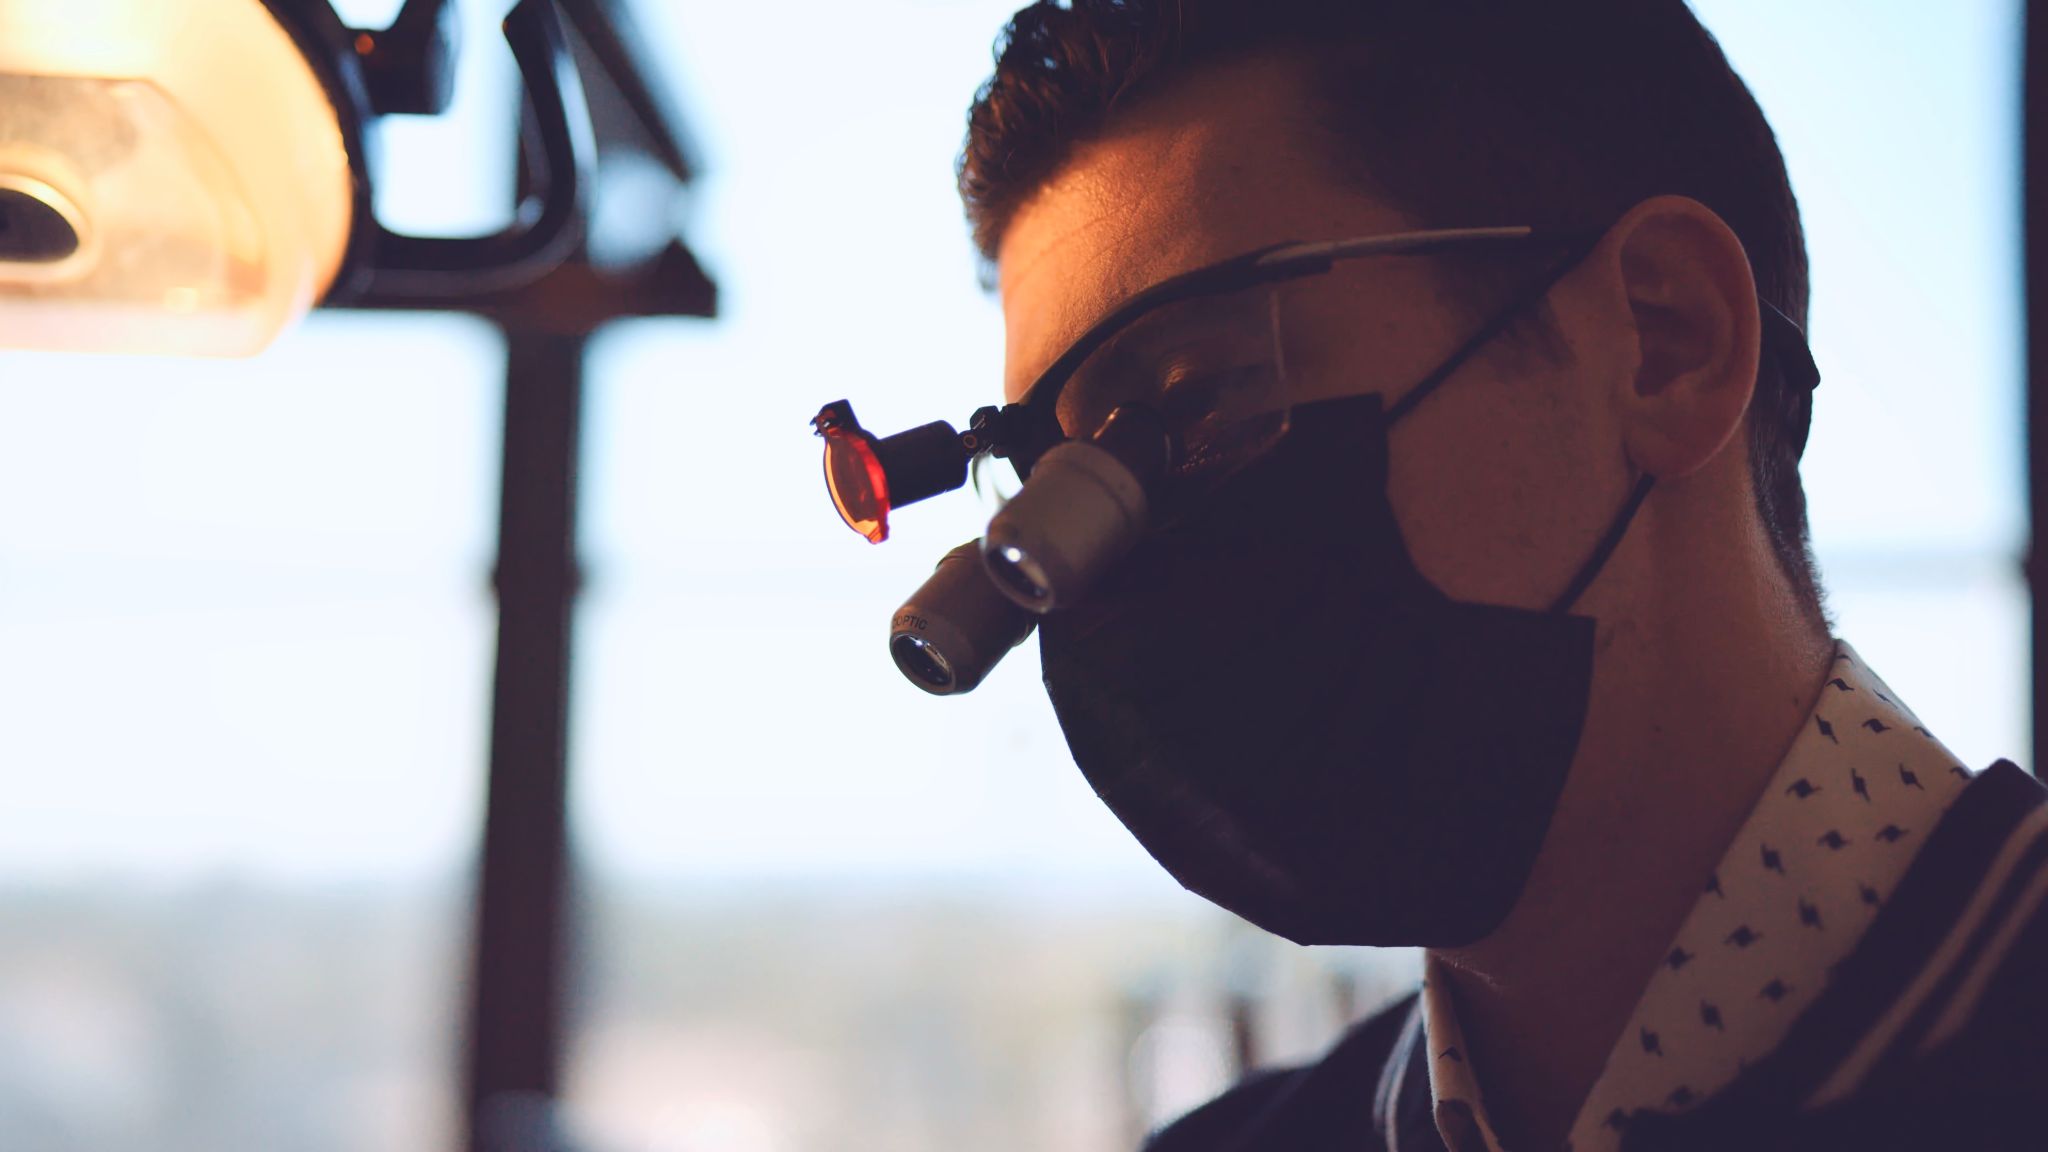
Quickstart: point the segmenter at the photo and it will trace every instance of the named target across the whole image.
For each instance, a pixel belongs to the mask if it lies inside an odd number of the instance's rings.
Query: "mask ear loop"
[[[1636,482],[1624,506],[1564,593],[1551,607],[1553,613],[1569,612],[1593,581],[1621,542],[1634,517],[1655,483],[1656,477],[1645,472]]]
[[[1760,299],[1763,330],[1763,369],[1780,373],[1780,385],[1796,415],[1789,423],[1796,431],[1795,459],[1803,453],[1811,417],[1811,395],[1821,378],[1802,330],[1777,307]],[[1552,608],[1555,614],[1569,611],[1596,577],[1621,540],[1656,479],[1646,473],[1637,482],[1623,509],[1569,587]]]
[[[1387,410],[1386,422],[1389,427],[1445,383],[1454,372],[1488,343],[1505,331],[1521,313],[1541,300],[1592,250],[1590,244],[1577,247],[1532,289],[1485,324],[1448,359]],[[1551,611],[1556,614],[1569,611],[1597,576],[1620,543],[1639,508],[1654,485],[1655,477],[1646,473],[1635,483],[1625,505]]]
[[[1387,410],[1386,423],[1389,427],[1445,383],[1456,370],[1493,339],[1501,335],[1524,311],[1543,299],[1592,249],[1591,243],[1578,246],[1531,290],[1502,310],[1457,349],[1455,353]],[[1655,483],[1655,477],[1646,473],[1637,480],[1623,508],[1551,611],[1555,613],[1568,612],[1591,584],[1622,540],[1632,520]]]
[[[1760,371],[1777,371],[1784,404],[1793,413],[1784,419],[1795,439],[1795,459],[1802,455],[1810,427],[1813,391],[1819,386],[1820,374],[1801,328],[1773,304],[1759,298],[1763,334]],[[1620,542],[1631,521],[1656,479],[1646,473],[1639,479],[1620,515],[1564,594],[1553,607],[1552,612],[1568,612],[1599,572]]]

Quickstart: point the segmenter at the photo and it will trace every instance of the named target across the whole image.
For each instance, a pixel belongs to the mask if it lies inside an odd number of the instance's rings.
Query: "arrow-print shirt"
[[[1970,775],[1844,641],[1837,641],[1836,661],[1810,718],[1720,862],[1655,972],[1572,1127],[1568,1152],[1617,1152],[1626,1116],[1642,1109],[1680,1111],[1728,1086],[1745,1067],[1773,1051],[1827,984],[1830,971],[1850,953]],[[1420,1000],[1437,1128],[1450,1152],[1503,1152],[1489,1121],[1444,980],[1427,971]]]

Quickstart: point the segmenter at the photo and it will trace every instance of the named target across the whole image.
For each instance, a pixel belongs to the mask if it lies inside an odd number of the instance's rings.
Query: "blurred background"
[[[718,318],[621,321],[596,331],[587,348],[578,537],[584,580],[574,635],[568,739],[570,868],[558,1109],[502,1098],[511,1126],[601,1152],[1132,1148],[1144,1130],[1224,1087],[1244,1062],[1306,1057],[1413,976],[1415,956],[1277,943],[1177,888],[1100,805],[1067,758],[1025,647],[972,696],[934,701],[902,681],[882,651],[884,617],[987,513],[963,497],[903,514],[888,548],[870,548],[838,523],[824,497],[809,416],[842,395],[883,432],[968,412],[1000,395],[1000,315],[982,290],[951,179],[967,108],[1013,0],[880,0],[782,5],[642,0],[640,42],[688,128],[701,175],[677,200],[652,163],[609,157],[591,243],[630,252],[653,220],[684,237],[718,286]],[[463,1142],[472,936],[489,748],[506,336],[485,319],[445,314],[319,313],[254,361],[206,362],[0,354],[0,1149],[388,1152]],[[1775,124],[1803,205],[1814,269],[1813,346],[1824,376],[1804,472],[1829,600],[1844,635],[1967,763],[2031,763],[2023,462],[2019,0],[1694,0]],[[511,196],[517,73],[494,28],[503,0],[459,0],[467,35],[453,113],[386,127],[379,212],[415,231],[474,232],[503,223]],[[397,0],[341,0],[351,25],[381,26]]]

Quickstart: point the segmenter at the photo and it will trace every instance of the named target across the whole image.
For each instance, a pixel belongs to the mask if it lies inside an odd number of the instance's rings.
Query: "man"
[[[1047,684],[1077,762],[1121,819],[1184,884],[1298,942],[1427,946],[1423,989],[1356,1028],[1316,1066],[1260,1075],[1156,1136],[1158,1152],[1192,1149],[2048,1148],[2048,916],[2048,809],[2039,786],[2006,762],[1972,775],[1830,628],[1814,573],[1797,467],[1809,416],[1804,239],[1780,154],[1756,103],[1681,0],[1075,0],[1020,11],[971,114],[960,187],[1004,302],[1009,399],[1056,386],[1065,433],[1084,439],[1117,407],[1158,407],[1194,455],[1230,461],[1088,601],[1041,624]],[[1263,281],[1242,261],[1228,287],[1146,317],[1148,334],[1062,358],[1102,317],[1146,288],[1285,241],[1337,241],[1422,232],[1409,253]],[[1528,243],[1464,239],[1443,229],[1526,226]],[[1224,386],[1168,361],[1222,356]],[[1245,379],[1286,394],[1279,403],[1238,401]]]

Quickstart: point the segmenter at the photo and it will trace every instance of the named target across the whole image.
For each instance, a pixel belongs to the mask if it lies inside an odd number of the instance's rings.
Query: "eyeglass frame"
[[[964,452],[1009,459],[1024,480],[1039,457],[1070,436],[1059,424],[1055,407],[1069,380],[1089,356],[1147,314],[1168,305],[1326,274],[1342,261],[1380,256],[1524,250],[1551,243],[1569,253],[1538,285],[1529,302],[1542,297],[1588,254],[1603,234],[1522,226],[1498,226],[1407,231],[1312,242],[1283,241],[1172,276],[1130,295],[1098,319],[1039,374],[1016,402],[977,410],[960,440]],[[1803,397],[1817,387],[1821,377],[1802,328],[1781,310],[1759,294],[1764,360],[1776,362],[1787,386]],[[1522,309],[1510,307],[1472,336],[1446,366],[1460,364],[1473,349],[1500,334]],[[1389,410],[1389,418],[1421,399],[1441,381],[1441,374],[1421,383]]]

